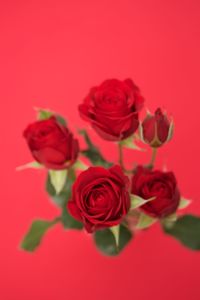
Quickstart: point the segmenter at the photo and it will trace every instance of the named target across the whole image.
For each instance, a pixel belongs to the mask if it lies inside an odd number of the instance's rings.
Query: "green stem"
[[[52,221],[52,225],[53,225],[60,222],[62,219],[60,215],[59,217],[57,217],[53,220]]]
[[[124,171],[125,167],[124,169],[123,155],[123,147],[122,143],[119,142],[118,144],[119,148],[119,164]]]
[[[155,163],[157,151],[157,148],[152,148],[152,152],[151,161],[150,159],[149,167],[153,168]]]

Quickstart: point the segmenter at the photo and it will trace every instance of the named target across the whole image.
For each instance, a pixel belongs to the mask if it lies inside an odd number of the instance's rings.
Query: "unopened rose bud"
[[[141,138],[145,143],[149,144],[152,148],[156,148],[161,146],[172,138],[173,132],[173,122],[172,120],[170,121],[165,113],[164,114],[160,108],[158,108],[155,112],[154,116],[153,114],[152,116],[149,112],[146,117],[140,126],[140,132]]]

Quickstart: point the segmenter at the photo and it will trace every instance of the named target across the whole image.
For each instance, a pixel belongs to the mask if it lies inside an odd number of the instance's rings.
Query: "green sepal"
[[[192,200],[191,200],[181,197],[180,202],[178,208],[179,209],[183,209],[187,207],[191,204]]]
[[[120,225],[117,225],[109,228],[113,234],[115,238],[117,248],[119,245],[119,237],[120,229]]]
[[[136,229],[144,229],[149,227],[154,224],[157,220],[158,219],[149,216],[143,213],[141,213],[139,217],[138,224],[137,222]]]
[[[61,125],[66,126],[67,126],[66,120],[60,115],[54,112],[47,109],[37,108],[34,109],[37,111],[37,119],[40,120],[46,120],[52,117],[53,116],[55,116],[56,119]]]
[[[126,148],[132,149],[133,150],[144,151],[146,150],[140,147],[135,143],[136,138],[133,134],[133,136],[129,137],[128,138],[121,141],[120,142],[121,145]]]
[[[39,246],[43,238],[43,237],[47,231],[49,229],[59,221],[59,219],[55,219],[54,221],[39,220],[35,220],[32,224],[28,232],[25,236],[20,246],[22,249],[27,251],[32,252]]]
[[[65,229],[76,229],[81,230],[83,228],[83,224],[80,222],[74,219],[69,213],[66,207],[63,207],[61,219],[61,221]]]
[[[34,162],[30,162],[25,164],[21,166],[18,166],[16,169],[16,171],[21,171],[27,169],[40,169],[44,168],[44,166],[36,161],[32,161]]]
[[[137,195],[132,194],[130,195],[131,201],[131,208],[129,209],[134,209],[138,208],[143,205],[155,199],[157,197],[152,197],[148,199],[144,199],[141,197]]]
[[[65,169],[63,170],[49,170],[49,174],[51,182],[51,183],[53,186],[55,190],[57,195],[62,191],[66,182],[67,176],[68,171]]]
[[[161,219],[160,221],[162,225],[167,227],[169,228],[173,226],[174,222],[176,222],[177,218],[177,216],[176,212],[168,216],[165,216],[167,217]]]
[[[173,120],[171,120],[169,129],[167,138],[166,142],[170,141],[172,139],[174,132],[174,124]]]
[[[58,122],[62,125],[66,127],[67,126],[67,122],[66,121],[61,115],[56,114],[55,116]]]
[[[57,194],[55,189],[51,182],[50,177],[50,175],[48,174],[46,182],[46,190],[52,199],[54,203],[60,207],[65,207],[67,203],[71,196],[72,190],[72,184],[74,183],[75,179],[75,174],[73,169],[69,169],[68,171],[68,175],[62,191],[58,194]]]
[[[163,226],[164,231],[178,240],[185,246],[193,250],[200,250],[200,217],[195,216],[191,215],[185,215],[178,218],[178,220],[172,225],[174,226],[166,227],[168,226]]]
[[[89,166],[82,161],[81,160],[77,160],[74,164],[73,166],[74,170],[83,170],[81,171],[87,170]]]
[[[107,168],[111,167],[113,164],[105,160],[98,148],[92,143],[86,131],[87,130],[81,129],[83,130],[79,130],[79,134],[81,134],[84,138],[88,148],[86,150],[82,150],[81,153],[82,155],[86,157],[91,161],[94,166],[99,166],[99,165],[104,167]]]
[[[139,136],[141,141],[145,144],[146,144],[146,142],[144,138],[143,131],[143,127],[141,121],[139,124]]]
[[[100,251],[106,255],[111,256],[115,256],[119,254],[127,245],[130,241],[132,239],[133,235],[125,226],[121,224],[119,230],[119,241],[118,246],[117,246],[115,237],[109,228],[104,229],[96,231],[94,234],[94,240],[97,247]]]
[[[54,114],[53,112],[47,109],[36,108],[37,114],[37,119],[40,120],[46,120],[53,116]]]

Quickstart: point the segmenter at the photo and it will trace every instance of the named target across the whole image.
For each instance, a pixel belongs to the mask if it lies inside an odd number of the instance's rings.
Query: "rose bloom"
[[[49,169],[53,169],[57,170],[67,168],[73,164],[76,160],[79,152],[79,147],[78,140],[74,139],[72,133],[70,133],[68,129],[57,121],[55,117],[50,118],[45,120],[37,121],[29,125],[24,132],[24,136],[26,140],[30,150],[33,156],[36,161],[42,164]]]
[[[171,139],[173,134],[172,129],[171,131],[173,125],[172,121],[170,122],[166,114],[165,115],[159,107],[155,112],[155,114],[154,115],[148,114],[144,120],[141,125],[141,129],[142,137],[143,141],[148,144],[152,147],[159,147]]]
[[[153,217],[163,218],[173,213],[177,210],[180,200],[180,194],[174,174],[171,172],[164,172],[157,170],[153,171],[143,167],[139,166],[136,171],[132,178],[132,193],[141,197],[144,199],[149,199],[155,196],[155,199],[146,203],[140,207],[145,213]]]
[[[91,167],[87,170],[81,173],[76,180],[73,186],[72,193],[72,199],[68,203],[68,209],[72,216],[83,223],[87,231],[91,233],[98,229],[114,226],[120,224],[130,207],[130,199],[128,191],[129,179],[123,173],[121,167],[117,166],[114,166],[109,169],[105,169],[101,167]]]
[[[140,93],[139,88],[135,85],[131,79],[127,79],[123,81],[115,79],[111,79],[103,82],[100,86],[94,87],[91,89],[87,97],[85,98],[84,103],[79,106],[79,111],[81,116],[84,120],[88,121],[95,130],[103,139],[111,141],[117,141],[122,140],[128,137],[134,133],[137,129],[139,124],[138,117],[138,112],[142,109],[144,100]]]

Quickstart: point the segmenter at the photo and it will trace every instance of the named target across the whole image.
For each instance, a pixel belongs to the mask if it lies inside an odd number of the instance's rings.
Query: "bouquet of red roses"
[[[65,229],[75,229],[80,230],[84,228],[94,239],[96,246],[104,253],[108,255],[118,255],[131,240],[136,231],[146,229],[156,222],[160,222],[163,232],[174,237],[187,247],[196,250],[200,250],[200,218],[192,215],[183,215],[178,212],[190,204],[190,200],[183,198],[179,189],[176,178],[173,172],[154,169],[154,164],[158,148],[164,145],[173,137],[173,121],[159,108],[152,115],[149,111],[142,122],[139,118],[139,114],[144,105],[144,99],[138,87],[129,79],[122,81],[114,79],[104,81],[100,86],[93,87],[79,108],[80,116],[87,121],[100,137],[109,143],[114,142],[119,152],[119,159],[117,163],[107,161],[91,140],[86,130],[79,130],[79,134],[83,136],[87,146],[85,149],[80,149],[78,141],[70,131],[64,118],[50,110],[38,109],[38,120],[28,126],[24,132],[24,136],[35,161],[18,168],[42,168],[47,172],[46,191],[60,209],[61,213],[54,220],[50,221],[40,219],[33,222],[27,234],[21,244],[22,249],[33,252],[39,245],[45,232],[57,223],[61,223]],[[148,165],[135,165],[128,169],[124,167],[123,148],[127,147],[136,150],[140,149],[136,143],[138,139],[152,147],[152,156]]]

